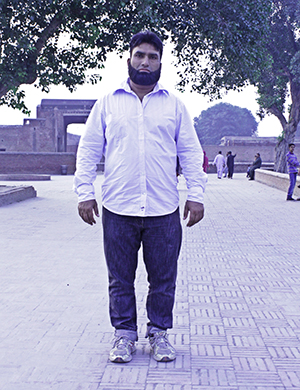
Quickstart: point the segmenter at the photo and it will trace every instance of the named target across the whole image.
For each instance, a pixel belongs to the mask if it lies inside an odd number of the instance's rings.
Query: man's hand
[[[91,225],[95,224],[96,222],[94,218],[94,212],[97,217],[99,217],[98,205],[97,204],[96,200],[92,199],[94,200],[83,201],[78,203],[78,211],[80,216],[83,220],[85,222]]]
[[[183,220],[187,219],[189,213],[190,214],[189,219],[189,220],[186,226],[190,227],[202,220],[204,216],[204,207],[202,203],[200,203],[192,201],[187,200],[185,206]]]

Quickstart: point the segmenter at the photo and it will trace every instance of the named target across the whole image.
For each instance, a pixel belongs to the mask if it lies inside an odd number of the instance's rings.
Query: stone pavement
[[[147,286],[143,263],[139,265],[137,280],[139,339],[137,352],[131,364],[119,365],[107,361],[113,335],[108,316],[107,276],[101,240],[101,221],[92,227],[83,223],[77,215],[75,196],[71,190],[73,176],[53,176],[51,181],[32,183],[39,197],[0,208],[0,390],[7,390],[132,390],[243,390],[300,389],[300,255],[299,232],[300,202],[285,202],[285,192],[246,179],[244,174],[235,174],[233,180],[223,179],[218,181],[213,173],[209,178],[205,199],[206,214],[204,220],[193,228],[184,228],[183,245],[179,263],[178,287],[174,312],[174,327],[170,332],[170,340],[177,349],[177,359],[170,363],[157,363],[149,355],[149,346],[144,336],[146,329],[145,301]],[[184,183],[180,180],[181,204],[186,194]],[[102,179],[100,175],[97,180],[99,188]]]

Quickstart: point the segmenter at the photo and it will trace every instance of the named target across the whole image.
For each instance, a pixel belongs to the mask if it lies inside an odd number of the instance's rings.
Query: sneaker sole
[[[156,360],[158,362],[170,362],[175,360],[176,359],[176,355],[173,359],[168,357],[169,356],[165,356],[161,358],[156,357],[153,352],[153,349],[152,351],[152,355],[155,361]]]
[[[115,360],[111,359],[108,359],[113,363],[129,363],[132,359],[132,355],[131,358],[127,360],[123,360],[125,359],[119,357],[114,359]]]
[[[135,347],[131,353],[131,356],[126,360],[122,359],[124,358],[118,357],[114,359],[112,359],[109,357],[110,362],[115,363],[128,363],[132,360],[133,356],[132,355],[136,352],[136,348]]]

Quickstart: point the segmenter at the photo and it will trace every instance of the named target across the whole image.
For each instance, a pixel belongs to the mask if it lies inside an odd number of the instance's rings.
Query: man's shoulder
[[[116,86],[109,91],[98,97],[97,101],[95,102],[99,105],[104,104],[111,100],[120,96],[120,94],[126,94],[126,92],[131,92],[129,85],[127,82],[127,80],[125,80],[117,86]]]

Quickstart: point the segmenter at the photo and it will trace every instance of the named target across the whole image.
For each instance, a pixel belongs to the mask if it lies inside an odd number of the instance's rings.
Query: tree
[[[282,134],[278,141],[276,148],[275,171],[286,172],[286,155],[289,143],[294,141],[297,126],[300,120],[300,0],[283,0],[231,1],[225,1],[207,2],[207,13],[201,14],[202,9],[195,9],[190,23],[185,19],[187,41],[183,41],[183,30],[179,24],[174,41],[178,44],[175,48],[180,62],[185,65],[180,86],[184,88],[188,83],[192,83],[192,89],[208,95],[212,98],[219,98],[224,90],[233,89],[239,89],[245,85],[251,84],[257,87],[260,118],[270,114],[277,116],[282,126]],[[207,18],[207,24],[212,23],[211,27],[199,29],[195,26],[201,25],[202,16]],[[286,102],[289,97],[291,101],[286,113]],[[222,2],[224,7],[219,7]]]
[[[28,112],[24,99],[24,92],[19,88],[23,84],[35,84],[47,93],[51,85],[63,84],[72,92],[78,85],[88,82],[95,83],[101,79],[98,72],[103,66],[108,52],[115,51],[120,53],[127,48],[132,34],[152,25],[149,8],[153,1],[149,0],[126,1],[118,0],[30,0],[23,1],[14,0],[0,0],[0,104],[5,104],[14,108],[21,109],[24,113]],[[88,77],[86,70],[94,70]]]
[[[216,145],[220,144],[221,138],[225,136],[254,136],[257,132],[257,123],[251,112],[247,109],[236,106],[226,103],[219,103],[204,111],[202,111],[199,117],[194,118],[194,123],[200,142],[205,145]]]
[[[265,59],[262,52],[268,9],[268,0],[226,0],[208,1],[204,0],[41,0],[0,0],[0,103],[27,111],[24,94],[20,85],[33,83],[47,92],[52,84],[63,84],[72,91],[80,84],[88,81],[94,83],[100,79],[98,72],[105,62],[107,53],[114,50],[121,53],[128,48],[128,43],[133,33],[149,28],[158,33],[164,41],[168,36],[175,45],[174,51],[183,70],[180,72],[182,79],[179,88],[184,89],[191,80],[195,90],[213,97],[220,97],[220,89],[242,88],[249,78],[254,76],[256,66],[261,65]],[[62,44],[61,36],[67,37],[68,43]],[[94,74],[87,77],[86,70],[93,70]]]
[[[282,172],[286,172],[286,155],[289,143],[294,142],[295,136],[300,119],[300,10],[300,0],[273,0],[272,13],[269,18],[269,30],[266,48],[269,61],[266,67],[259,69],[257,76],[253,81],[258,87],[260,111],[262,117],[266,114],[272,114],[276,116],[280,122],[282,127],[282,134],[278,141],[276,148],[275,171]],[[291,104],[288,110],[288,114],[285,115],[285,106],[288,96],[291,100]]]

